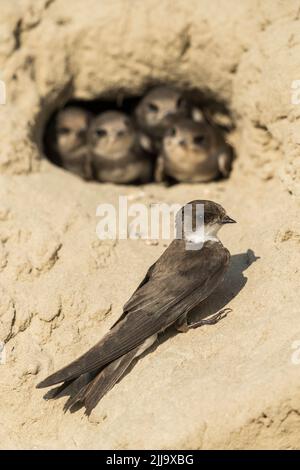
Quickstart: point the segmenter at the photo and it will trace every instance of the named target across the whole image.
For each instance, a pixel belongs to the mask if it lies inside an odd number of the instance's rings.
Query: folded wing
[[[164,330],[178,319],[182,314],[186,313],[210,294],[223,278],[229,259],[229,253],[220,243],[220,249],[212,248],[211,243],[205,244],[198,254],[193,251],[186,251],[183,240],[174,240],[159,259],[156,264],[151,267],[143,281],[124,307],[124,312],[121,318],[102,340],[75,361],[50,376],[38,384],[38,388],[54,385],[64,381],[70,381],[81,375],[100,369],[140,345],[149,337]]]

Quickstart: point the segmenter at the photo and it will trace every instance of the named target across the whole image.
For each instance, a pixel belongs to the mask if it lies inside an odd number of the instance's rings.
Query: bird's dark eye
[[[166,133],[167,136],[174,137],[176,134],[176,128],[174,127],[169,129],[168,129]]]
[[[198,135],[194,137],[193,141],[195,144],[200,146],[203,145],[204,141],[204,139],[205,139],[203,135]]]
[[[158,112],[159,109],[158,106],[154,103],[149,102],[147,106],[149,111],[154,112]]]
[[[117,131],[117,135],[118,137],[122,137],[126,134],[126,130],[125,129],[121,129]]]
[[[99,138],[101,138],[107,135],[107,131],[104,129],[97,129],[96,128],[95,133]]]
[[[59,135],[69,135],[72,131],[71,129],[66,127],[61,127],[63,128],[59,128],[58,131]]]
[[[184,106],[185,102],[185,101],[183,97],[179,97],[176,104],[177,108],[178,109],[182,108]]]

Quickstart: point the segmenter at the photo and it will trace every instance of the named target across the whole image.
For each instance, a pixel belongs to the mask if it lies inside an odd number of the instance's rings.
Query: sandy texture
[[[73,0],[71,12],[68,0],[4,0],[1,5],[0,34],[0,78],[7,83],[8,103],[0,108],[0,340],[6,341],[7,363],[0,365],[0,446],[7,448],[298,448],[300,433],[300,366],[292,363],[293,346],[300,338],[299,296],[300,237],[299,206],[300,184],[300,105],[291,104],[291,82],[299,78],[300,19],[298,2],[211,0],[120,1]],[[34,385],[45,376],[83,352],[103,335],[118,317],[122,307],[150,265],[165,249],[165,241],[153,247],[144,241],[100,242],[96,236],[96,206],[103,202],[117,203],[119,195],[128,195],[136,202],[152,203],[158,201],[183,203],[195,198],[209,198],[221,203],[239,224],[222,229],[221,238],[234,256],[223,287],[200,309],[204,313],[217,311],[226,304],[234,311],[219,324],[182,334],[168,333],[101,402],[88,420],[82,413],[62,415],[63,400],[47,403]],[[158,185],[135,188],[86,183],[43,160],[41,141],[44,124],[54,108],[72,97],[90,99],[101,96],[132,95],[141,92],[151,80],[170,81],[198,89],[229,107],[237,128],[230,137],[236,146],[238,157],[231,180],[204,185],[178,185],[168,189]]]

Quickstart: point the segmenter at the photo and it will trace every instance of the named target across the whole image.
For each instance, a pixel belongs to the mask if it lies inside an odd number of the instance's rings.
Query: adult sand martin
[[[118,111],[106,111],[95,117],[90,127],[89,134],[89,146],[94,176],[99,182],[107,182],[123,184],[130,183],[145,183],[151,181],[153,170],[153,161],[148,151],[150,147],[149,139],[136,131],[129,117],[123,113]]]
[[[85,406],[88,415],[99,401],[123,375],[133,360],[153,345],[158,335],[173,324],[180,332],[203,325],[216,323],[222,316],[223,310],[209,318],[189,325],[187,318],[188,313],[210,295],[222,281],[230,259],[230,254],[217,237],[218,231],[223,224],[234,222],[219,204],[206,200],[195,200],[183,207],[177,214],[177,230],[176,237],[162,255],[148,270],[145,277],[131,297],[124,306],[122,315],[103,338],[92,348],[69,365],[54,373],[37,385],[38,388],[47,387],[64,382],[63,384],[47,393],[45,398],[55,398],[70,395],[64,409],[75,409],[79,406]],[[199,207],[204,208],[204,225],[202,212],[202,222]]]
[[[161,153],[156,164],[155,179],[158,183],[168,178],[180,182],[205,182],[214,180],[219,176],[228,177],[231,170],[232,158],[232,151],[230,146],[226,142],[218,129],[212,126],[207,121],[197,122],[188,118],[179,118],[173,120],[173,124],[166,133],[163,140]]]
[[[170,125],[170,119],[176,116],[188,116],[190,105],[183,95],[183,93],[173,88],[164,86],[160,86],[154,88],[147,93],[137,106],[135,112],[136,119],[139,126],[142,130],[144,132],[153,139],[154,147],[155,151],[159,150],[161,141],[166,131]]]
[[[57,153],[62,166],[69,171],[78,175],[85,179],[91,179],[91,168],[87,148],[87,134],[89,125],[91,118],[91,114],[87,111],[78,107],[69,107],[59,111],[55,119],[54,132],[54,148]]]

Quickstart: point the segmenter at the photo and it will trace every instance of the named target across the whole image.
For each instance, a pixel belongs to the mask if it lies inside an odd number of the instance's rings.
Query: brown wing
[[[134,294],[125,305],[125,310],[121,320],[104,337],[101,341],[74,362],[50,376],[38,385],[39,388],[45,387],[69,380],[102,367],[140,345],[149,337],[162,331],[175,322],[182,314],[186,313],[208,296],[222,280],[230,257],[229,252],[219,243],[205,243],[201,250],[195,251],[186,250],[184,240],[174,240],[168,248],[148,272],[146,277]]]
[[[147,272],[145,276],[134,292],[129,300],[129,301],[126,302],[123,307],[123,312],[122,314],[115,323],[111,326],[110,330],[111,330],[121,321],[125,318],[128,313],[127,306],[131,299],[142,286],[148,282],[150,278],[156,263],[152,264],[154,265],[151,265]]]

